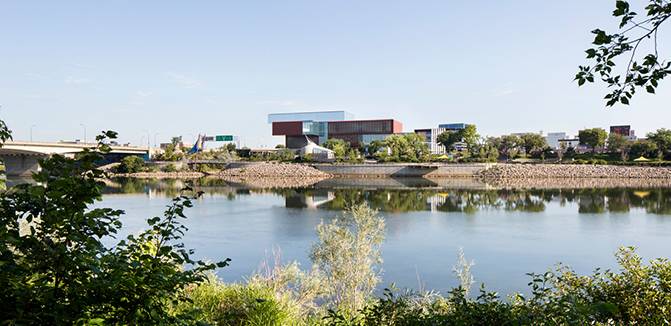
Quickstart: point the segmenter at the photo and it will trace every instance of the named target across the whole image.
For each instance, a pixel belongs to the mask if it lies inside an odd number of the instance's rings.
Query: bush
[[[296,161],[299,162],[312,162],[313,160],[312,154],[308,153],[303,155],[302,155],[297,158]]]
[[[205,283],[188,288],[186,292],[192,303],[181,306],[185,311],[198,310],[197,320],[202,322],[225,325],[291,325],[295,323],[288,307],[289,302],[276,299],[274,291],[271,287],[259,283],[243,284],[224,284],[216,278],[212,278]]]
[[[120,162],[121,164],[116,167],[115,172],[118,173],[134,173],[142,171],[145,166],[145,160],[137,156],[128,156],[123,158]]]
[[[188,251],[177,243],[186,230],[177,220],[192,203],[187,195],[176,198],[166,211],[163,218],[155,217],[147,220],[150,229],[128,237],[109,249],[100,240],[112,236],[122,227],[119,218],[124,211],[89,207],[100,200],[105,183],[101,180],[103,173],[92,168],[103,157],[94,150],[84,149],[75,159],[54,155],[40,163],[41,170],[33,175],[36,184],[21,184],[0,195],[0,303],[0,320],[9,325],[87,325],[95,324],[116,325],[193,324],[187,310],[182,314],[173,313],[175,307],[186,299],[181,292],[186,286],[202,282],[205,271],[214,269],[215,265],[191,260]],[[101,142],[107,137],[115,138],[116,132],[109,131],[97,138],[99,151],[106,154],[111,149]],[[227,265],[225,261],[215,264],[220,267]]]
[[[601,272],[598,268],[592,276],[578,276],[570,267],[559,264],[558,268],[551,276],[551,282],[554,286],[557,295],[564,296],[569,296],[575,300],[577,306],[581,308],[593,319],[600,322],[605,322],[611,319],[624,324],[649,325],[661,325],[671,321],[671,265],[667,259],[658,259],[651,261],[649,266],[644,265],[640,256],[635,254],[635,247],[622,248],[615,254],[618,262],[622,269],[617,273],[608,270]]]
[[[165,172],[176,172],[177,170],[174,164],[170,163],[168,164],[167,164],[165,168]]]

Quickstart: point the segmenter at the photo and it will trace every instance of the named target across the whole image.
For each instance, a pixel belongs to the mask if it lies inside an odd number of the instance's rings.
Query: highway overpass
[[[7,175],[10,176],[24,176],[29,175],[33,172],[39,171],[38,159],[44,159],[48,157],[52,154],[57,154],[69,157],[73,157],[75,153],[82,151],[83,148],[91,148],[95,147],[96,143],[70,142],[49,143],[45,142],[13,141],[6,141],[0,149],[0,158],[3,159]],[[140,156],[147,160],[152,149],[145,147],[140,147],[120,146],[110,145],[112,151],[108,154],[104,155],[105,159],[102,163],[119,161],[123,157],[131,155]]]

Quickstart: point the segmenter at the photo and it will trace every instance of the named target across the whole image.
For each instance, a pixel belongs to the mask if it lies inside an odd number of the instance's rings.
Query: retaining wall
[[[423,178],[440,177],[474,176],[483,171],[496,165],[496,163],[460,163],[444,164],[428,163],[424,164],[419,163],[415,164],[374,164],[332,165],[313,165],[313,167],[323,172],[331,174],[334,176],[369,177],[425,177]]]

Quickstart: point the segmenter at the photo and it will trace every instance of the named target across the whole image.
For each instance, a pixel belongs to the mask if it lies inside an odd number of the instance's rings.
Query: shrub
[[[213,277],[205,283],[187,288],[186,294],[193,302],[182,305],[181,309],[186,311],[197,310],[196,319],[202,322],[225,325],[289,325],[294,324],[287,308],[288,302],[276,299],[272,288],[259,283],[243,284],[236,283],[230,284],[224,284],[218,279]]]
[[[622,247],[615,254],[621,269],[619,274],[608,270],[601,272],[598,268],[592,276],[579,276],[568,266],[559,264],[558,268],[552,275],[552,282],[558,295],[569,296],[575,300],[577,306],[581,308],[592,318],[600,322],[605,322],[611,319],[624,324],[657,325],[668,323],[671,319],[671,263],[665,259],[658,259],[651,261],[649,266],[644,265],[640,256],[635,254],[635,247]]]
[[[312,162],[313,160],[312,154],[308,153],[307,154],[301,155],[297,160],[297,161],[302,162]]]
[[[155,217],[147,220],[150,229],[128,237],[109,249],[100,240],[112,236],[122,227],[119,217],[124,211],[107,208],[89,208],[98,200],[105,185],[102,172],[92,168],[103,157],[95,150],[106,153],[111,149],[101,142],[107,137],[115,138],[116,132],[109,131],[96,138],[99,142],[96,150],[84,149],[74,159],[56,155],[39,162],[42,170],[32,175],[37,184],[21,184],[0,195],[0,303],[0,320],[9,325],[81,325],[87,324],[132,325],[191,323],[191,318],[186,314],[174,314],[171,309],[185,299],[181,291],[187,286],[202,281],[206,270],[214,269],[216,265],[191,261],[189,254],[178,242],[186,229],[176,221],[192,203],[187,195],[176,198],[166,211],[163,218]],[[220,267],[227,265],[225,261],[215,264]],[[196,265],[184,270],[183,265]]]
[[[128,156],[123,158],[120,162],[121,164],[116,167],[116,173],[134,173],[142,171],[145,166],[145,160],[137,156]]]
[[[324,274],[324,282],[327,289],[326,300],[327,306],[336,308],[346,315],[354,315],[372,295],[376,286],[380,281],[380,273],[377,268],[382,261],[380,254],[380,246],[385,239],[385,223],[383,218],[378,216],[377,212],[364,203],[348,208],[344,214],[337,217],[328,225],[323,222],[316,228],[319,238],[319,243],[310,246],[309,257],[318,271]]]
[[[167,164],[165,168],[165,172],[176,172],[177,170],[174,164],[170,163],[168,164]]]

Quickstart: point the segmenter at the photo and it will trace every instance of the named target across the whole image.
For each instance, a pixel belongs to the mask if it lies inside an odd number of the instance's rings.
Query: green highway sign
[[[231,135],[217,135],[216,137],[216,141],[233,141],[233,136]]]

